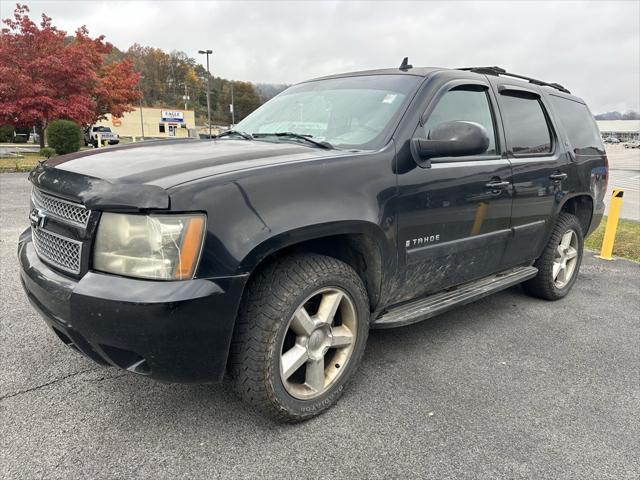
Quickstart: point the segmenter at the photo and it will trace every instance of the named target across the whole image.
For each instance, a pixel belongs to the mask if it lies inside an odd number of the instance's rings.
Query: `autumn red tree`
[[[6,123],[16,126],[35,126],[40,132],[40,144],[44,147],[44,131],[50,121],[61,118],[73,120],[84,125],[90,124],[110,113],[117,116],[132,110],[131,104],[139,99],[140,94],[136,87],[140,75],[133,71],[131,62],[127,59],[105,64],[105,59],[114,47],[100,36],[92,40],[86,27],[80,27],[70,42],[65,32],[53,26],[51,18],[43,14],[39,26],[28,17],[28,6],[17,4],[13,19],[5,19],[0,38],[0,124]]]

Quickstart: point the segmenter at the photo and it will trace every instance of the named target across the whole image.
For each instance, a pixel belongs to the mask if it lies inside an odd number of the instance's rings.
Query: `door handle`
[[[549,178],[550,179],[555,182],[559,182],[563,180],[566,180],[568,176],[566,173],[561,172],[557,172],[550,175]]]
[[[505,190],[509,187],[510,183],[509,181],[493,181],[486,184],[485,185],[486,189],[497,190]]]

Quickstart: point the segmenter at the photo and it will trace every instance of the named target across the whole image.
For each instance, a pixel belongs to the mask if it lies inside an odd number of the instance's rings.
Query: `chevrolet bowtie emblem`
[[[42,228],[45,224],[46,216],[40,209],[34,208],[29,215],[30,222],[33,227],[38,227]]]

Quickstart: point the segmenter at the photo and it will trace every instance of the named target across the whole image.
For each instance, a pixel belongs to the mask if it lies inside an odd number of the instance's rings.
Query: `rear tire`
[[[523,283],[525,292],[535,297],[550,300],[557,300],[566,296],[573,286],[577,278],[583,255],[584,239],[581,225],[577,217],[563,211],[559,216],[550,238],[542,254],[533,265],[539,270],[537,276]]]
[[[235,390],[244,401],[280,421],[299,422],[320,414],[335,404],[360,364],[365,347],[369,328],[369,306],[367,294],[361,279],[350,266],[332,257],[314,254],[295,254],[275,261],[252,276],[240,308],[231,348],[229,369]]]

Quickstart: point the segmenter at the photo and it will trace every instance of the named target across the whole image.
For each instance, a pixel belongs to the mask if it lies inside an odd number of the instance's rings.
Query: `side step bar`
[[[528,266],[508,270],[471,282],[459,286],[454,289],[441,292],[396,307],[392,307],[380,317],[373,321],[371,325],[372,328],[392,328],[412,324],[435,316],[458,306],[466,304],[488,295],[510,287],[534,277],[538,271],[534,266]]]

